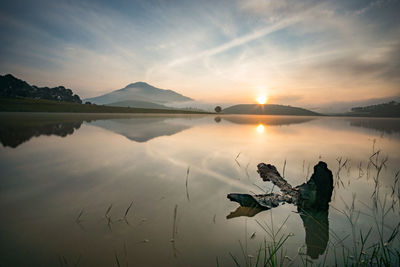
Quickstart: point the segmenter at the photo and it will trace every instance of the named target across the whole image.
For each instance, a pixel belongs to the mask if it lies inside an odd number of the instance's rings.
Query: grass
[[[77,223],[81,222],[81,218],[83,214],[84,210],[83,208],[78,215],[76,219],[76,223]]]
[[[187,199],[190,203],[190,197],[188,189],[188,181],[190,169],[190,165],[187,169],[186,176],[186,184],[185,182],[186,194]]]
[[[247,254],[247,250],[243,249],[242,244],[239,240],[240,253],[236,254],[228,253],[232,265],[249,267],[258,266],[400,266],[400,187],[400,170],[395,171],[393,175],[393,184],[386,186],[386,191],[382,190],[383,171],[387,168],[389,157],[382,154],[382,150],[376,150],[374,141],[371,155],[367,159],[368,164],[362,167],[362,162],[356,164],[355,175],[357,180],[363,177],[370,181],[372,194],[369,203],[363,203],[357,200],[355,193],[348,204],[342,199],[345,208],[340,210],[331,205],[331,209],[342,215],[346,220],[345,230],[349,234],[342,236],[329,228],[329,240],[325,252],[316,260],[311,260],[303,251],[301,246],[296,253],[291,249],[291,255],[296,255],[290,259],[287,254],[291,233],[283,233],[283,227],[286,223],[287,219],[277,228],[274,227],[271,210],[271,220],[268,224],[255,220],[265,234],[264,240],[254,252],[254,257]],[[335,184],[336,188],[347,186],[340,174],[345,168],[350,174],[350,159],[336,158]],[[364,223],[369,223],[369,227],[360,227]],[[361,221],[360,216],[365,216],[366,220]],[[286,159],[283,164],[283,169],[286,169]],[[305,161],[303,161],[303,174],[305,170]],[[217,260],[217,267],[221,265]],[[351,179],[348,174],[349,184]],[[358,202],[364,207],[358,206]]]
[[[131,209],[132,205],[133,205],[133,201],[131,201],[131,202],[126,211],[125,210],[124,219],[126,220],[128,214],[130,209]]]
[[[61,112],[84,113],[154,113],[177,114],[207,114],[207,112],[192,111],[184,110],[149,109],[141,108],[117,107],[100,105],[90,104],[81,104],[69,102],[60,102],[40,99],[22,98],[0,98],[0,112]]]
[[[342,211],[343,215],[347,218],[351,229],[352,246],[346,246],[343,241],[349,238],[349,235],[342,239],[338,238],[336,233],[331,233],[332,238],[338,241],[331,241],[319,262],[313,262],[305,255],[300,247],[294,260],[287,256],[286,245],[292,234],[282,233],[281,230],[286,221],[276,230],[258,221],[257,222],[267,235],[271,241],[264,240],[260,245],[255,255],[255,263],[251,261],[253,257],[245,252],[240,241],[239,243],[243,260],[229,252],[231,258],[234,265],[238,267],[244,266],[248,267],[265,266],[361,266],[399,266],[400,260],[399,236],[400,226],[400,221],[389,233],[391,234],[384,234],[384,228],[388,228],[384,221],[388,213],[385,203],[379,202],[378,207],[380,211],[380,216],[374,216],[374,224],[365,233],[361,230],[357,231],[357,222],[359,214],[353,204],[347,207],[347,211]],[[372,234],[374,231],[378,233],[378,238],[372,241]]]
[[[171,242],[175,242],[177,232],[178,232],[176,220],[177,220],[177,213],[178,205],[175,205],[174,209],[173,224],[172,235]]]

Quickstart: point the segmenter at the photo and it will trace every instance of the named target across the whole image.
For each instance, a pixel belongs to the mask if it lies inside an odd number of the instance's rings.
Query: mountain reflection
[[[138,142],[146,142],[157,137],[162,136],[170,136],[187,129],[193,126],[184,124],[165,116],[156,117],[150,116],[142,116],[134,118],[124,119],[103,120],[92,122],[91,124],[108,130],[119,134],[124,136],[130,140]]]
[[[53,116],[31,116],[11,115],[6,116],[0,116],[0,143],[5,147],[15,148],[28,141],[33,137],[38,137],[42,135],[50,136],[53,135],[63,137],[74,134],[73,133],[82,126],[83,120],[79,119],[70,118],[63,116],[59,117]]]
[[[400,133],[400,119],[396,118],[349,118],[350,125],[354,127],[361,127],[363,128],[376,130],[382,133],[391,134]]]
[[[92,124],[124,136],[131,140],[138,142],[146,142],[154,138],[161,136],[171,136],[192,126],[174,121],[180,116],[166,117],[168,116],[155,116],[107,114],[30,114],[0,114],[0,143],[5,147],[15,148],[35,137],[44,136],[56,136],[65,137],[74,134],[81,126],[85,122]]]

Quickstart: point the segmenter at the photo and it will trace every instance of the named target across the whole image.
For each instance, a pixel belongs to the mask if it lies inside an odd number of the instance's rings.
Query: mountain
[[[150,109],[174,109],[164,105],[148,102],[144,101],[132,100],[125,100],[127,101],[122,101],[106,104],[107,106],[124,107],[147,108]]]
[[[17,78],[10,74],[4,75],[5,76],[0,75],[0,98],[13,98],[18,97],[31,98],[51,100],[67,102],[82,103],[82,102],[79,96],[73,93],[71,89],[68,89],[63,86],[53,87],[55,88],[43,87],[31,86],[26,82]]]
[[[324,104],[319,106],[306,106],[306,108],[316,112],[327,114],[338,114],[348,112],[354,107],[358,107],[376,105],[381,103],[385,103],[393,101],[400,102],[400,97],[399,95],[397,96],[388,97],[382,98],[372,98],[363,100],[353,101],[342,101],[332,102],[328,104]]]
[[[350,110],[352,111],[346,114],[347,115],[356,116],[377,117],[400,117],[400,103],[393,101],[389,102],[375,105],[373,105],[362,107],[355,107]]]
[[[131,100],[136,101],[141,101],[159,104],[163,104],[171,102],[178,102],[189,101],[194,100],[188,97],[182,95],[171,90],[157,88],[148,84],[144,82],[137,82],[128,85],[124,88],[97,97],[85,99],[87,101],[97,104],[108,104],[118,102]]]
[[[267,104],[263,105],[257,104],[239,104],[223,109],[221,113],[232,114],[248,114],[271,115],[287,115],[310,116],[316,116],[321,114],[309,110],[297,107],[288,106],[272,104]]]

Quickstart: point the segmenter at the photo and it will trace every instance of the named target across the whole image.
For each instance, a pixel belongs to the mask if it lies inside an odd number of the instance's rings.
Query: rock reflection
[[[238,202],[241,206],[236,210],[228,215],[227,219],[243,216],[252,217],[261,212],[278,206],[285,203],[292,203],[296,205],[304,226],[306,234],[307,255],[314,259],[316,259],[325,252],[329,238],[329,228],[328,211],[333,189],[333,179],[332,172],[327,168],[327,164],[323,162],[319,162],[314,168],[314,172],[308,182],[293,188],[279,173],[274,166],[262,163],[258,164],[258,171],[261,177],[265,181],[270,181],[280,188],[283,194],[270,193],[263,195],[233,194],[226,196],[232,201]]]
[[[298,208],[299,213],[302,220],[305,231],[305,240],[307,247],[307,253],[312,259],[316,259],[325,252],[329,239],[329,230],[328,209],[324,210],[312,210],[302,209]]]

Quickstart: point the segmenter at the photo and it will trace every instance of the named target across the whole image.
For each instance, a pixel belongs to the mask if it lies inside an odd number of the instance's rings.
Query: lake
[[[0,214],[0,266],[234,266],[236,260],[243,266],[254,265],[261,245],[271,242],[275,233],[277,238],[288,237],[279,253],[284,265],[301,265],[305,261],[317,263],[334,263],[335,259],[343,263],[341,256],[345,247],[352,259],[359,252],[365,254],[371,253],[370,245],[383,240],[389,248],[399,248],[399,236],[389,240],[400,219],[398,172],[400,168],[400,119],[368,118],[235,115],[164,115],[0,113]],[[334,189],[328,212],[322,222],[313,223],[302,218],[293,204],[287,204],[265,211],[249,212],[238,209],[240,205],[226,198],[229,193],[260,194],[280,190],[269,182],[262,182],[257,171],[257,163],[272,163],[292,186],[304,183],[313,174],[313,166],[320,161],[326,162],[334,177]],[[366,246],[362,248],[358,240],[361,232],[364,238],[371,229]]]

